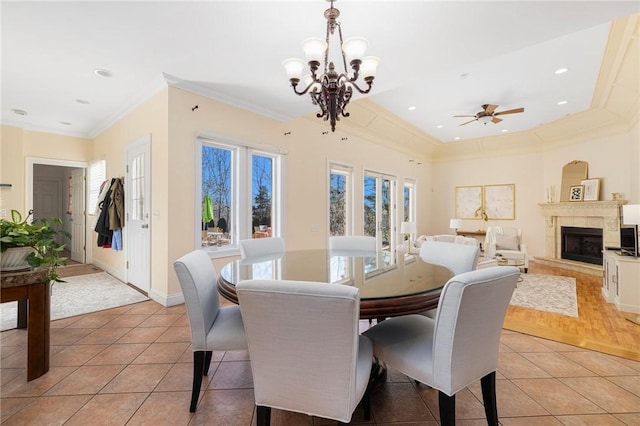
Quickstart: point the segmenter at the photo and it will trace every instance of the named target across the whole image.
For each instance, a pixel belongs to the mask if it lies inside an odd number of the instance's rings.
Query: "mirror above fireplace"
[[[563,166],[562,173],[562,178],[560,196],[560,202],[566,202],[570,201],[569,194],[570,196],[570,187],[573,186],[581,185],[581,181],[587,179],[588,175],[588,163],[585,161],[575,160]]]

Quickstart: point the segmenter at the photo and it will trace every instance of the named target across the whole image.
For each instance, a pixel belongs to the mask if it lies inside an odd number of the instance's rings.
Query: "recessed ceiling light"
[[[557,69],[554,73],[558,75],[561,74],[566,73],[568,70],[568,68],[561,68]]]
[[[567,104],[568,101],[564,100],[562,101],[560,101],[556,104],[561,105]]]
[[[412,106],[408,107],[409,112],[410,111],[412,111],[416,110],[416,107],[415,106]]]
[[[72,123],[64,121],[60,121],[59,123],[65,125],[70,126]]]
[[[506,133],[504,132],[508,132],[508,129],[502,129],[501,132]]]
[[[84,105],[91,103],[87,100],[83,99],[77,99],[74,101],[80,104],[86,104]]]
[[[445,127],[442,125],[437,125],[438,130],[439,129]]]
[[[459,77],[462,79],[466,79],[469,75],[468,73],[463,73],[462,75],[461,73]]]
[[[454,137],[454,140],[458,140],[461,138],[459,137]]]
[[[13,112],[18,115],[27,115],[27,111],[19,109],[12,109],[12,113]]]
[[[108,78],[112,77],[113,73],[105,69],[95,69],[94,72],[97,75],[103,77]]]

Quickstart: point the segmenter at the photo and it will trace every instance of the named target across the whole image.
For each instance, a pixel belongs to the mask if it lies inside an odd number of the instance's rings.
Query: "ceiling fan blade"
[[[495,117],[493,117],[491,121],[495,124],[499,123],[499,122],[503,121],[502,119]]]
[[[472,122],[477,121],[477,117],[476,119],[471,120],[461,124],[458,126],[462,126],[468,124]]]
[[[477,117],[474,115],[455,115],[452,117]]]
[[[486,104],[486,108],[484,104],[483,107],[484,108],[486,113],[489,114],[491,114],[498,106],[499,105]]]
[[[500,115],[516,113],[520,113],[524,112],[524,108],[522,107],[520,108],[497,112],[493,115]]]

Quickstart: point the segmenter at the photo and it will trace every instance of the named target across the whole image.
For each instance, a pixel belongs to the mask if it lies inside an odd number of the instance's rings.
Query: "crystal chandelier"
[[[345,109],[352,97],[354,88],[360,93],[365,94],[369,93],[373,82],[380,59],[373,56],[364,57],[369,41],[361,37],[352,37],[343,42],[343,38],[340,24],[337,20],[340,14],[339,10],[333,7],[334,0],[326,0],[331,2],[331,7],[324,12],[327,23],[325,40],[318,38],[309,38],[304,40],[302,44],[306,62],[300,59],[292,58],[282,61],[295,94],[302,95],[309,93],[313,104],[321,107],[316,116],[330,122],[332,131],[335,131],[336,121],[340,120],[340,115],[346,117],[350,115]],[[339,74],[336,70],[333,61],[329,61],[330,36],[334,35],[337,27],[344,72]],[[366,85],[366,89],[362,89],[356,82],[361,73]],[[302,76],[305,65],[309,65],[310,73]],[[298,91],[298,84],[302,78],[305,89]],[[324,72],[319,75],[318,70],[321,64],[324,59]],[[347,72],[347,59],[353,72]]]

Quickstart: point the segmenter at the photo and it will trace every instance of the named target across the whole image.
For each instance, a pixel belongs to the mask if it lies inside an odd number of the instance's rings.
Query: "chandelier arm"
[[[368,85],[369,86],[365,89],[361,89],[356,82],[352,81],[351,82],[352,86],[356,88],[360,94],[366,94],[370,92],[372,85],[372,83],[373,79],[367,79],[366,82]]]
[[[308,85],[306,87],[303,91],[298,91],[297,86],[298,86],[297,82],[295,83],[292,81],[291,83],[295,94],[302,96],[309,92],[310,88],[312,87],[315,82],[316,81],[313,81]]]
[[[343,38],[340,23],[337,22],[339,37],[340,44],[342,57],[343,61],[343,64],[345,72],[346,74],[347,67],[346,58],[344,50],[342,48],[343,42]],[[357,72],[356,70],[356,74],[357,76]]]

